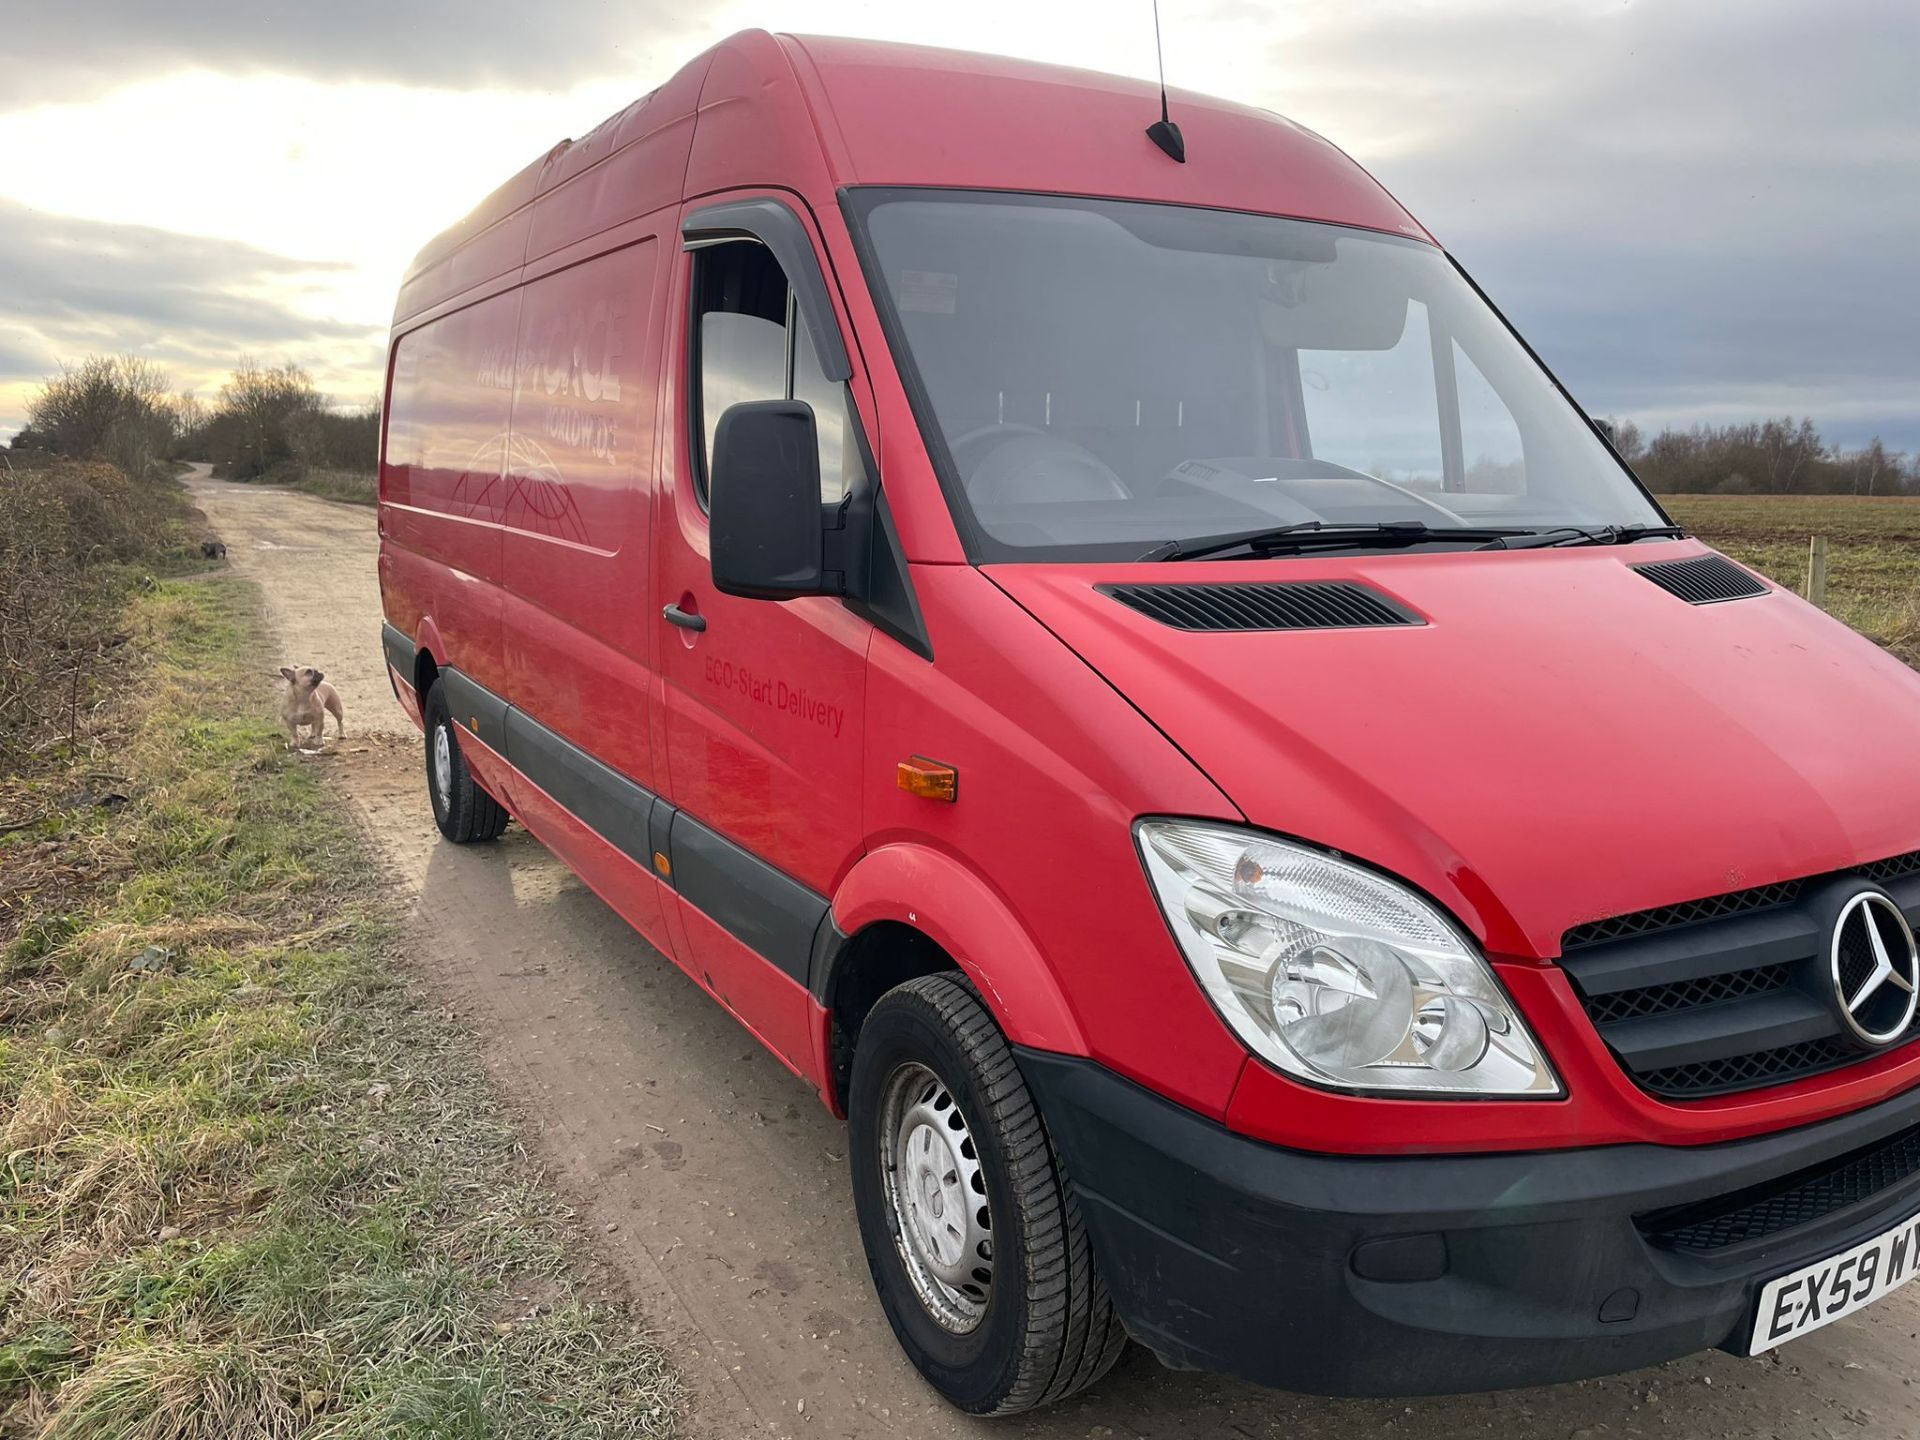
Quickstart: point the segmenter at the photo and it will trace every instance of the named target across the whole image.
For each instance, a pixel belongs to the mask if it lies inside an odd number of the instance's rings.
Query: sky
[[[1806,414],[1834,441],[1920,448],[1920,5],[1905,0],[1161,0],[1168,82],[1276,110],[1328,136],[1371,170],[1455,254],[1591,412],[1631,417],[1645,428]],[[303,364],[339,405],[376,400],[394,291],[412,253],[521,165],[647,92],[711,42],[748,26],[940,44],[1151,77],[1155,61],[1150,3],[982,0],[937,6],[849,0],[210,0],[90,0],[20,7],[7,18],[0,121],[0,440],[19,427],[42,377],[88,352],[138,352],[207,400],[239,356]]]

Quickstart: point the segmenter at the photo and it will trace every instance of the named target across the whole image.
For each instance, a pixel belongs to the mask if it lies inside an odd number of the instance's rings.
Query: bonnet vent
[[[1767,587],[1738,565],[1718,555],[1710,555],[1691,559],[1643,564],[1632,567],[1647,579],[1690,604],[1701,605],[1753,597],[1767,593]]]
[[[1375,591],[1353,582],[1293,582],[1259,583],[1113,585],[1098,587],[1106,594],[1162,624],[1188,631],[1274,631],[1422,625],[1422,619]]]

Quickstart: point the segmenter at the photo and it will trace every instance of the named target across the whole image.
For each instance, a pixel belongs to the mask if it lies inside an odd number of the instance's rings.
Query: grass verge
[[[377,476],[368,472],[315,469],[293,482],[291,488],[326,499],[347,503],[371,506],[377,504]]]
[[[458,1030],[411,1000],[392,962],[399,935],[356,834],[307,761],[284,752],[249,647],[260,621],[251,586],[219,580],[163,584],[131,603],[142,684],[116,759],[121,804],[61,809],[0,838],[0,865],[49,877],[49,897],[0,951],[0,1433],[49,1440],[175,1440],[669,1436],[678,1394],[662,1357],[619,1311],[590,1301],[568,1254],[568,1216],[530,1169]]]
[[[203,569],[181,485],[161,474],[134,481],[111,465],[38,456],[0,467],[0,791],[18,775],[67,761],[89,744],[100,692],[96,677],[115,668],[115,652],[127,638],[120,626],[127,598],[157,575],[179,575]],[[5,881],[0,878],[0,908],[4,908]],[[0,793],[0,816],[10,812]]]
[[[325,499],[371,507],[377,504],[377,474],[370,470],[346,470],[303,466],[289,462],[269,467],[263,474],[242,476],[227,473],[229,466],[215,465],[213,472],[216,477],[239,483],[263,485],[296,490]]]

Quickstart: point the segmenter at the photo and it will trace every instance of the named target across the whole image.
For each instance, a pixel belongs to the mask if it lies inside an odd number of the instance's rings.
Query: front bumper
[[[1070,1176],[1109,1290],[1130,1333],[1172,1366],[1213,1370],[1300,1393],[1409,1396],[1490,1390],[1616,1373],[1713,1347],[1744,1348],[1761,1286],[1770,1278],[1849,1248],[1920,1210],[1920,1172],[1860,1194],[1808,1223],[1702,1251],[1665,1243],[1660,1217],[1714,1209],[1727,1195],[1766,1195],[1791,1178],[1882,1147],[1920,1126],[1920,1088],[1868,1109],[1787,1132],[1708,1147],[1638,1145],[1474,1156],[1340,1157],[1289,1150],[1239,1136],[1086,1060],[1022,1049],[1017,1056]]]

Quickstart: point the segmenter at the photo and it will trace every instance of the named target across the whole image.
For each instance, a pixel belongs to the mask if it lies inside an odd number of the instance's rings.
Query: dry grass
[[[531,1171],[461,1034],[411,1000],[391,960],[399,936],[355,835],[306,762],[283,751],[247,647],[259,624],[251,588],[220,580],[162,586],[133,604],[144,703],[121,718],[121,806],[67,808],[0,840],[0,870],[75,873],[0,946],[0,1434],[55,1440],[186,1440],[650,1436],[672,1433],[678,1392],[663,1359],[621,1314],[587,1302],[569,1255],[569,1217]]]
[[[43,459],[35,469],[8,459],[0,469],[0,765],[20,768],[48,746],[69,751],[83,742],[94,711],[91,679],[125,638],[116,623],[129,592],[150,572],[179,573],[194,566],[178,484],[164,475],[134,482],[110,464]]]
[[[370,472],[313,469],[292,484],[294,489],[323,498],[347,503],[371,506],[377,503],[377,476]]]
[[[1818,534],[1828,539],[1828,608],[1835,616],[1913,664],[1920,665],[1920,497],[1875,498],[1838,496],[1723,496],[1681,495],[1662,497],[1662,502],[1678,521],[1730,556],[1758,569],[1783,586],[1804,592],[1810,536]]]

